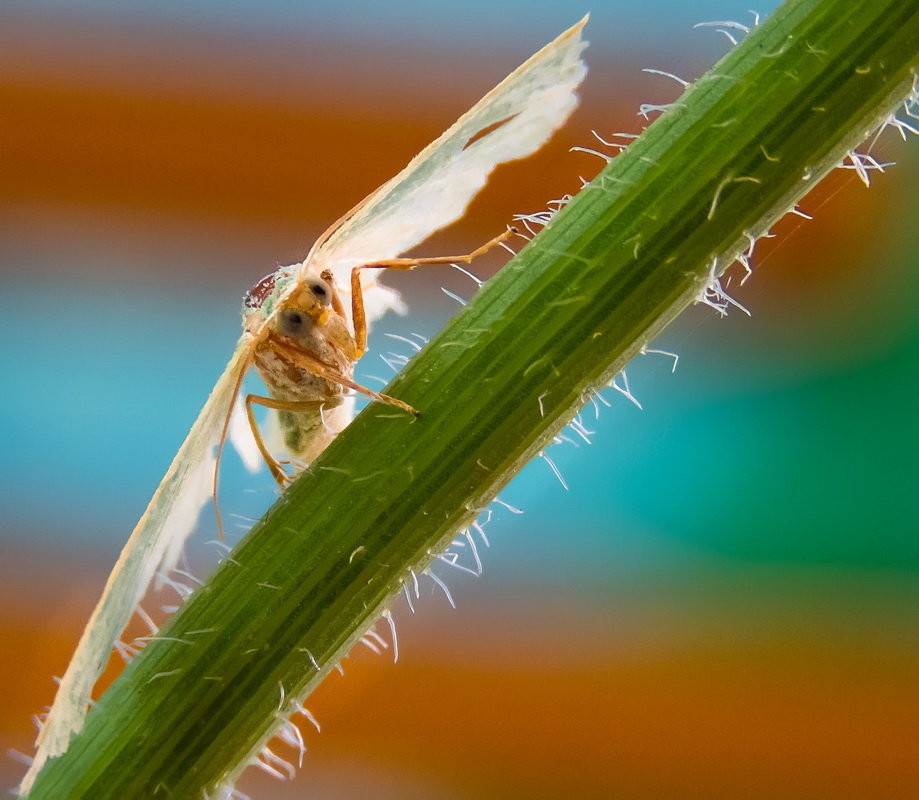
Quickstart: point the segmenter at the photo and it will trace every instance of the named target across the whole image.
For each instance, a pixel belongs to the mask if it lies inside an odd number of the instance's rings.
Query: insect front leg
[[[366,350],[367,338],[367,324],[363,298],[363,290],[360,279],[360,271],[367,269],[383,269],[412,270],[420,266],[459,263],[468,263],[497,246],[518,232],[516,228],[510,227],[505,232],[489,241],[470,253],[463,255],[420,258],[398,258],[357,266],[351,270],[352,314],[354,330],[354,338],[357,352],[356,359],[360,358]]]
[[[417,417],[420,413],[410,405],[400,400],[373,390],[355,382],[323,362],[307,351],[293,346],[281,340],[274,344],[275,350],[287,361],[294,364],[316,376],[361,393],[377,401],[398,407]],[[292,410],[307,410],[302,408]],[[270,400],[275,403],[281,401]]]

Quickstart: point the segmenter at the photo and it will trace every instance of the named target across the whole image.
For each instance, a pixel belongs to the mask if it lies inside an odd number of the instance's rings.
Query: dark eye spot
[[[314,282],[309,285],[309,288],[313,295],[324,305],[330,303],[330,291],[326,286],[318,282]]]
[[[278,330],[282,335],[294,337],[301,335],[306,327],[307,319],[306,315],[297,309],[293,308],[289,308],[281,311],[278,316]]]

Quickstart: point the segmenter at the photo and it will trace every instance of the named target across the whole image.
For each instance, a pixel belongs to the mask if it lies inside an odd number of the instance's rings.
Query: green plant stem
[[[700,293],[716,274],[763,233],[910,94],[919,58],[919,2],[915,0],[791,0],[734,49],[556,216],[552,224],[506,266],[386,390],[422,411],[419,419],[373,403],[299,479],[103,696],[66,754],[46,764],[29,796],[36,798],[204,797],[233,780],[288,715],[391,603],[404,582],[423,572],[433,558],[578,411],[594,388],[604,384]]]

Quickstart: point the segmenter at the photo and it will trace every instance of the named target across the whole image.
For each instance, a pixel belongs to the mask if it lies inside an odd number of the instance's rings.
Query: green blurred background
[[[784,797],[909,798],[919,796],[919,565],[916,396],[919,343],[915,208],[918,149],[887,134],[875,152],[900,163],[867,191],[852,173],[839,171],[801,207],[816,219],[786,218],[758,249],[753,278],[733,292],[754,316],[692,308],[655,346],[681,355],[675,375],[667,357],[646,355],[628,371],[643,412],[609,389],[610,408],[583,414],[595,444],[549,451],[571,488],[565,492],[544,461],[531,464],[503,496],[526,514],[496,511],[482,579],[440,569],[458,601],[457,612],[427,586],[415,616],[397,604],[401,657],[396,667],[360,648],[308,704],[324,726],[321,736],[304,726],[310,752],[293,784],[250,771],[240,786],[255,798],[686,798]],[[598,159],[568,150],[601,134],[639,130],[638,104],[672,101],[679,87],[644,66],[694,78],[727,49],[727,39],[691,24],[712,19],[751,19],[743,6],[728,1],[560,4],[506,0],[449,5],[351,0],[327,7],[284,0],[131,2],[15,0],[0,7],[0,271],[3,289],[0,484],[0,621],[3,743],[30,753],[31,716],[47,704],[110,566],[220,370],[237,336],[239,298],[259,277],[302,256],[325,226],[387,178],[524,58],[589,10],[590,70],[576,117],[539,157],[502,168],[466,219],[417,250],[427,254],[468,251],[495,234],[518,212],[538,211],[597,171]],[[382,333],[431,335],[458,306],[440,288],[469,297],[474,284],[453,270],[432,270],[389,278],[404,291],[411,314],[381,321],[358,373],[369,384],[389,370],[377,355],[404,349]],[[256,516],[273,495],[266,475],[246,478],[229,458],[223,501],[239,516]],[[206,564],[216,524],[206,512],[192,558]],[[2,761],[0,780],[13,786],[23,768],[12,758]],[[502,263],[498,256],[474,265],[485,277]]]

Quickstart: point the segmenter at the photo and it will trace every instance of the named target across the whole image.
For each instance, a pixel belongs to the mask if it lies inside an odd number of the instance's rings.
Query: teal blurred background
[[[720,319],[710,309],[693,308],[654,345],[681,358],[647,355],[628,370],[641,411],[610,389],[610,407],[583,413],[594,443],[550,450],[570,489],[565,491],[542,460],[531,464],[503,496],[524,515],[496,510],[482,579],[442,570],[459,604],[454,612],[438,592],[399,614],[400,664],[358,651],[310,702],[324,733],[304,730],[311,753],[291,785],[248,772],[241,787],[254,797],[399,798],[916,797],[918,792],[919,548],[916,523],[919,335],[915,193],[919,153],[888,134],[875,152],[899,163],[869,189],[841,170],[801,206],[816,219],[786,218],[758,249],[753,278],[732,293],[753,313]],[[466,219],[417,250],[429,254],[470,250],[499,231],[515,213],[540,210],[597,171],[599,160],[568,148],[592,143],[591,132],[638,131],[637,105],[672,101],[678,87],[645,66],[693,79],[726,50],[727,40],[695,21],[750,18],[744,6],[725,2],[620,4],[345,2],[330,6],[282,2],[108,2],[33,0],[0,8],[0,272],[3,284],[0,519],[0,617],[3,742],[29,753],[32,715],[46,705],[114,559],[233,347],[241,296],[262,274],[300,259],[323,228],[388,177],[530,53],[591,10],[583,105],[564,131],[534,159],[502,168]],[[409,317],[382,320],[358,373],[368,384],[389,370],[376,354],[404,350],[381,334],[434,333],[457,307],[440,289],[471,296],[472,281],[448,269],[392,276],[411,306]],[[273,496],[267,476],[249,477],[229,458],[223,500],[239,516],[256,516]],[[194,557],[205,564],[216,525],[206,512]],[[8,758],[0,778],[14,785],[22,767]],[[486,277],[502,260],[485,258],[474,269]]]

